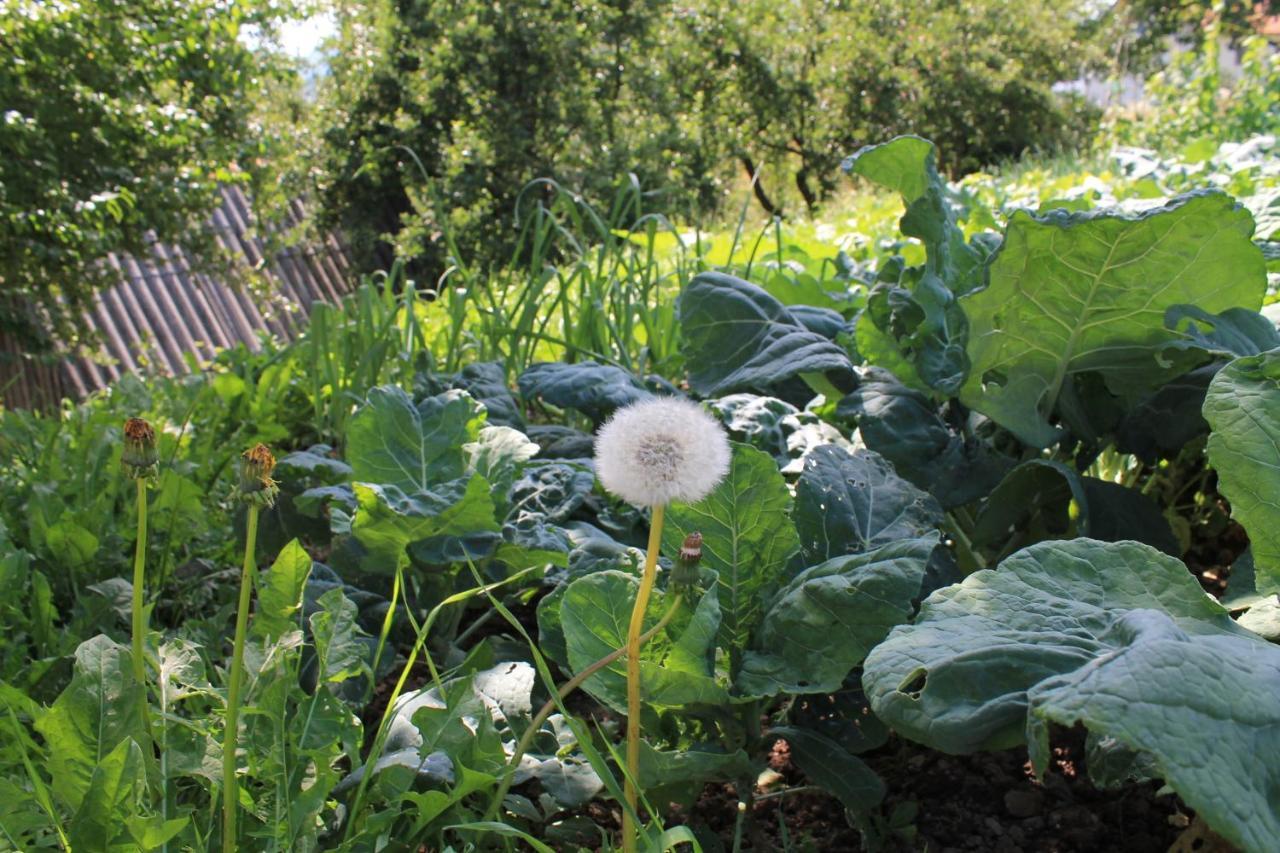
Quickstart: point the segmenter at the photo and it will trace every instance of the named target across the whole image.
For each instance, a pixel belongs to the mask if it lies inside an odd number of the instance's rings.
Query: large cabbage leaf
[[[688,533],[699,532],[704,536],[702,566],[716,572],[721,613],[720,638],[734,660],[762,614],[765,599],[777,585],[789,557],[798,549],[799,539],[790,516],[792,497],[774,459],[764,452],[742,444],[734,444],[729,475],[708,496],[694,505],[676,503],[669,508],[664,533],[664,552],[675,556]]]
[[[1243,524],[1249,534],[1257,573],[1256,585],[1260,592],[1280,592],[1280,349],[1234,360],[1219,372],[1210,385],[1202,411],[1212,430],[1207,447],[1210,464],[1217,470],[1219,491],[1230,500],[1233,516]]]
[[[811,330],[785,306],[756,284],[721,273],[709,272],[693,277],[681,293],[678,306],[691,388],[706,397],[747,390],[763,391],[805,373],[829,374],[834,378],[852,381],[853,368],[846,352],[828,337]]]
[[[1003,748],[1028,740],[1035,765],[1042,770],[1047,762],[1046,721],[1083,722],[1092,731],[1148,756],[1152,767],[1221,834],[1248,850],[1268,850],[1280,832],[1280,769],[1258,759],[1280,749],[1280,650],[1234,623],[1219,603],[1207,595],[1180,561],[1139,543],[1078,540],[1037,544],[926,599],[914,624],[899,627],[865,659],[863,683],[875,712],[898,732],[951,754]]]
[[[1214,192],[1185,195],[1162,207],[1138,215],[1049,213],[1042,218],[1020,210],[1010,218],[1004,242],[991,261],[988,287],[961,299],[970,324],[968,352],[972,367],[960,399],[1035,446],[1048,446],[1060,436],[1050,421],[1064,396],[1074,393],[1073,377],[1086,371],[1099,374],[1112,392],[1123,397],[1147,391],[1194,365],[1174,358],[1163,347],[1180,336],[1164,323],[1167,308],[1189,302],[1212,314],[1234,307],[1259,308],[1266,285],[1264,262],[1260,250],[1250,241],[1254,223],[1249,213],[1224,194]]]

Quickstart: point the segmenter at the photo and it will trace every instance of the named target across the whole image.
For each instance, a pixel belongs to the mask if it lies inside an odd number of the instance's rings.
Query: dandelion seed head
[[[729,469],[730,451],[727,436],[721,424],[694,402],[677,398],[659,398],[636,403],[618,410],[598,432],[595,444],[596,472],[605,489],[633,505],[654,507],[674,501],[695,502],[706,496],[724,477]]]

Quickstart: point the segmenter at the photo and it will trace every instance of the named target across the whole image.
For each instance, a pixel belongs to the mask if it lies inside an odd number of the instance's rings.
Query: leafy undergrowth
[[[1151,172],[1158,189],[1193,191],[1131,210],[1098,193],[1013,212],[991,201],[985,225],[969,194],[940,180],[928,141],[907,136],[855,153],[845,169],[901,198],[900,238],[812,269],[779,240],[774,258],[681,259],[673,276],[634,230],[568,261],[548,251],[531,279],[509,269],[486,294],[471,272],[429,303],[394,275],[319,316],[295,346],[229,354],[207,375],[122,385],[54,417],[6,412],[0,432],[0,578],[6,589],[0,645],[0,844],[19,849],[610,849],[625,811],[619,753],[629,696],[623,647],[653,513],[612,498],[595,478],[593,433],[620,408],[668,396],[699,400],[733,439],[726,475],[704,499],[666,507],[659,580],[643,624],[654,632],[640,653],[642,848],[806,849],[777,826],[776,807],[824,814],[821,846],[1094,849],[1110,828],[1162,846],[1184,816],[1248,851],[1265,851],[1280,833],[1273,754],[1280,715],[1278,505],[1269,484],[1280,464],[1279,331],[1261,313],[1277,251],[1264,209],[1246,207],[1191,169]],[[151,419],[156,441],[140,461],[118,431],[126,415]],[[1270,166],[1254,163],[1222,185],[1256,196]],[[243,660],[241,727],[228,733],[229,682]],[[695,531],[703,537],[697,572],[672,559]],[[974,806],[984,788],[1018,825]],[[239,599],[254,610],[230,643]],[[118,472],[125,450],[144,487]],[[1203,590],[1228,574],[1218,599]]]

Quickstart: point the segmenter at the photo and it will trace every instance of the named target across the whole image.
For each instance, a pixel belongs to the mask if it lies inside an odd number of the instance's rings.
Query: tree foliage
[[[628,0],[568,0],[502,5],[473,1],[386,0],[344,9],[342,35],[321,118],[326,131],[323,196],[329,219],[352,232],[355,244],[370,250],[384,240],[418,262],[418,274],[443,270],[450,240],[465,257],[505,261],[517,233],[511,213],[527,183],[546,176],[590,198],[608,197],[616,180],[628,174],[663,198],[662,210],[684,215],[714,212],[742,176],[759,174],[755,194],[771,214],[816,207],[836,188],[839,159],[868,141],[907,131],[930,135],[949,156],[943,167],[958,173],[1032,149],[1059,146],[1079,128],[1072,110],[1050,91],[1053,82],[1073,76],[1080,55],[1075,18],[1040,0],[1012,7],[996,0],[877,0],[861,3],[810,0],[781,4],[769,0],[633,3]]]
[[[283,10],[273,4],[246,0],[76,0],[49,4],[36,0],[4,0],[0,12],[0,44],[4,44],[6,73],[0,76],[0,240],[0,327],[38,345],[46,324],[70,340],[95,288],[114,281],[113,271],[102,262],[111,251],[145,255],[153,240],[180,240],[193,250],[212,250],[212,242],[199,226],[217,202],[218,183],[246,180],[261,167],[262,137],[252,120],[258,91],[272,71],[261,54],[240,38],[248,25],[269,25]]]

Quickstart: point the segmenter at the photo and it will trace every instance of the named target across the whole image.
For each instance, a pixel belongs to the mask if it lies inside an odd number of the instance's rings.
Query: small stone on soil
[[[1040,792],[1032,790],[1013,790],[1006,792],[1004,799],[1005,806],[1012,817],[1023,818],[1029,818],[1039,814],[1043,806],[1043,797]]]

